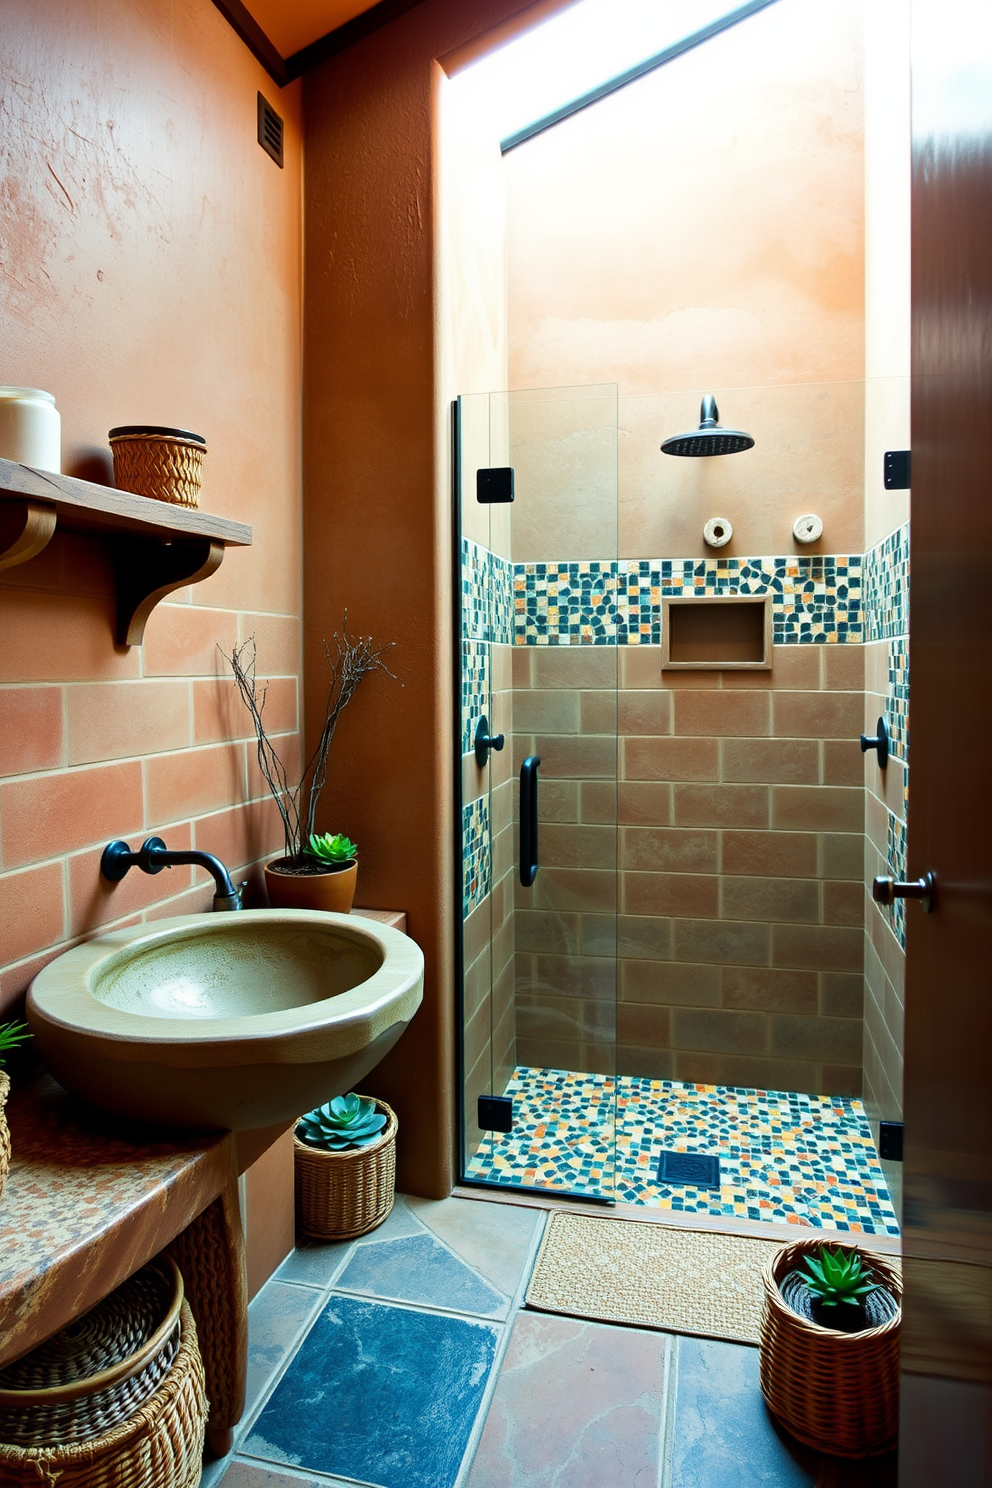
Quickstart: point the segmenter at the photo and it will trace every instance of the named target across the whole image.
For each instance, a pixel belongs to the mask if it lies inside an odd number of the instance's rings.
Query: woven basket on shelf
[[[0,1444],[0,1482],[7,1488],[152,1488],[196,1488],[201,1478],[207,1409],[203,1371],[193,1319],[187,1303],[181,1303],[179,1345],[171,1368],[162,1383],[128,1418],[88,1441],[31,1447]]]
[[[383,1133],[376,1141],[366,1146],[345,1151],[331,1152],[309,1146],[294,1134],[296,1213],[298,1228],[306,1234],[325,1239],[347,1239],[366,1233],[384,1221],[393,1207],[395,1187],[395,1148],[398,1123],[394,1112],[383,1100],[375,1099],[376,1109],[388,1119]]]
[[[0,1197],[2,1194],[9,1168],[11,1156],[11,1141],[5,1108],[10,1089],[10,1080],[8,1075],[0,1069]]]
[[[880,1325],[854,1334],[826,1328],[798,1315],[784,1302],[779,1285],[825,1242],[821,1239],[804,1239],[775,1252],[764,1269],[760,1356],[761,1391],[772,1414],[798,1440],[828,1454],[857,1458],[881,1454],[895,1447],[898,1427],[899,1355],[902,1286],[899,1271],[884,1258],[858,1246],[843,1244],[835,1247],[858,1253],[897,1304],[895,1314]]]
[[[110,431],[109,438],[113,454],[115,484],[119,489],[188,508],[197,508],[201,483],[203,458],[207,451],[203,437],[185,431],[160,428],[141,429],[129,426]]]

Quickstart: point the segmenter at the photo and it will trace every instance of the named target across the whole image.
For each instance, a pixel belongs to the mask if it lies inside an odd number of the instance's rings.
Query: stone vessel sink
[[[290,1121],[317,1104],[355,1088],[398,1039],[423,998],[423,956],[417,944],[397,930],[349,915],[290,910],[262,910],[237,913],[180,916],[105,934],[63,954],[40,972],[28,993],[27,1016],[40,1056],[63,1087],[99,1108],[125,1118],[197,1129],[252,1130]]]

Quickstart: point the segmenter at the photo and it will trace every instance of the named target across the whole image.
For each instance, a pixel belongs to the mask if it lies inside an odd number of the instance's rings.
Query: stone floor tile
[[[330,1286],[345,1260],[355,1245],[365,1246],[406,1236],[424,1233],[424,1228],[408,1209],[401,1195],[397,1196],[392,1210],[382,1225],[355,1241],[326,1241],[304,1236],[298,1236],[296,1247],[282,1264],[275,1274],[278,1279],[325,1287]]]
[[[333,1285],[335,1289],[484,1317],[506,1319],[510,1306],[510,1299],[491,1285],[431,1233],[425,1232],[370,1246],[357,1246]]]
[[[533,1254],[535,1242],[543,1228],[545,1216],[541,1210],[499,1203],[453,1197],[436,1201],[407,1196],[406,1203],[412,1214],[508,1296],[513,1297],[522,1280],[525,1266]]]
[[[311,1328],[240,1449],[245,1456],[391,1488],[453,1488],[484,1396],[501,1331],[490,1324],[335,1294]]]
[[[217,1481],[216,1488],[353,1488],[353,1484],[347,1484],[342,1480],[321,1475],[316,1476],[277,1469],[235,1458],[227,1466],[224,1476]],[[205,1477],[201,1482],[201,1488],[207,1488]]]
[[[820,1458],[776,1429],[760,1395],[758,1350],[750,1346],[685,1337],[678,1339],[677,1387],[672,1428],[672,1457],[671,1488],[812,1488],[817,1480]]]
[[[660,1469],[667,1336],[654,1332],[621,1328],[534,1313],[518,1314],[468,1483],[468,1488],[631,1488],[657,1488]]]
[[[313,1287],[287,1284],[277,1280],[270,1280],[260,1290],[248,1308],[248,1363],[245,1416],[253,1409],[273,1375],[284,1365],[292,1348],[325,1300],[323,1292]]]

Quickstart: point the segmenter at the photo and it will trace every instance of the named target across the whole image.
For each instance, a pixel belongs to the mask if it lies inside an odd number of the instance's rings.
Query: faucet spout
[[[212,907],[214,911],[237,911],[242,909],[241,888],[236,887],[223,863],[214,855],[196,850],[169,850],[162,838],[150,837],[142,845],[138,852],[132,852],[124,841],[116,840],[107,845],[101,857],[101,874],[111,882],[119,882],[133,866],[153,876],[165,868],[177,865],[196,865],[206,868],[214,878],[216,889]]]

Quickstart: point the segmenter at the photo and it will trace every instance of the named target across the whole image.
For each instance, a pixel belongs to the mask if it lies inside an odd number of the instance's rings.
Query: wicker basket
[[[298,1228],[307,1235],[325,1239],[349,1239],[371,1231],[385,1220],[393,1207],[395,1188],[395,1147],[398,1124],[395,1112],[383,1101],[376,1099],[376,1109],[387,1117],[386,1127],[379,1139],[370,1145],[341,1152],[331,1152],[311,1147],[294,1134],[296,1214]]]
[[[184,1285],[173,1260],[163,1258],[144,1267],[84,1315],[28,1354],[0,1371],[0,1442],[25,1447],[84,1441],[101,1435],[129,1418],[169,1374],[180,1345],[180,1316]]]
[[[184,1301],[180,1313],[180,1343],[171,1370],[156,1391],[126,1419],[90,1441],[42,1447],[23,1447],[0,1444],[0,1482],[7,1488],[194,1488],[200,1483],[207,1411],[203,1371],[192,1314]]]
[[[9,1168],[11,1157],[11,1141],[5,1108],[10,1089],[10,1080],[8,1075],[0,1069],[0,1197],[2,1194]]]
[[[895,1315],[881,1325],[853,1334],[825,1328],[796,1314],[783,1300],[779,1284],[824,1242],[821,1238],[798,1241],[776,1252],[764,1269],[760,1356],[760,1384],[768,1409],[797,1440],[826,1453],[855,1459],[885,1453],[895,1446],[898,1427],[899,1353],[902,1287],[899,1271],[883,1258],[855,1244],[837,1247],[859,1254],[898,1304]]]
[[[181,430],[123,426],[110,431],[109,438],[113,455],[115,483],[118,489],[189,508],[197,508],[201,483],[203,458],[207,451],[203,437]]]

